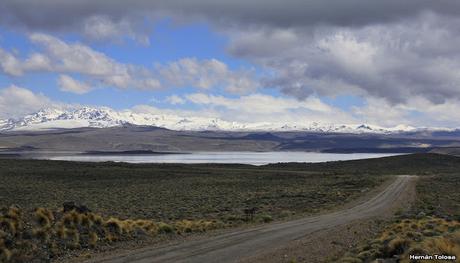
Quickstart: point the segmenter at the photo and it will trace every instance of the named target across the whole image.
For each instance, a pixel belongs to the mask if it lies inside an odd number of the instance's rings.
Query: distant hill
[[[430,151],[431,153],[446,154],[451,155],[460,156],[460,147],[444,147],[442,148],[437,148],[433,149]]]
[[[88,128],[60,129],[32,131],[28,130],[17,130],[0,132],[0,151],[19,152],[56,151],[89,152],[129,152],[133,153],[162,152],[217,151],[303,151],[337,153],[420,153],[432,151],[442,153],[457,153],[460,148],[460,136],[433,136],[429,133],[425,132],[378,134],[331,133],[327,132],[290,131],[254,132],[230,131],[178,131],[149,126],[126,125],[104,128]]]

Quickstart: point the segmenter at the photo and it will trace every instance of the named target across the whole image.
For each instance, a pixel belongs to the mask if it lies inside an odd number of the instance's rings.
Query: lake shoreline
[[[116,152],[76,153],[68,152],[54,153],[50,152],[42,153],[33,153],[21,154],[21,159],[55,160],[60,161],[89,162],[105,162],[128,163],[169,163],[192,164],[202,164],[206,163],[221,164],[238,164],[263,165],[277,163],[314,163],[336,161],[342,161],[364,159],[377,158],[400,155],[400,153],[331,153],[309,152],[211,152],[182,152],[178,153],[168,152],[163,152],[137,151],[135,152]],[[9,154],[13,157],[18,156]]]

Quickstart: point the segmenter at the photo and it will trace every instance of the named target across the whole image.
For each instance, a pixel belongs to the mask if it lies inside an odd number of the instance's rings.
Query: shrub
[[[408,240],[399,236],[394,239],[390,241],[386,247],[385,252],[385,254],[391,256],[395,255],[399,255],[403,254],[410,245],[411,242]]]
[[[194,220],[182,220],[171,224],[157,223],[151,220],[138,220],[128,219],[124,220],[113,217],[105,219],[101,216],[88,210],[69,209],[55,212],[45,208],[36,208],[30,217],[23,216],[21,210],[15,206],[8,209],[0,209],[0,262],[7,261],[11,259],[22,262],[29,262],[33,260],[46,261],[51,257],[55,257],[67,249],[92,248],[103,242],[113,242],[137,237],[141,235],[154,236],[162,234],[202,232],[224,226],[218,221]],[[27,221],[32,218],[32,222]]]
[[[91,247],[95,247],[97,243],[99,240],[99,238],[96,232],[90,232],[89,237],[89,246]]]
[[[273,221],[273,218],[269,215],[265,214],[261,214],[263,215],[258,215],[257,217],[258,221],[260,221],[264,223],[268,223]]]
[[[460,255],[460,222],[456,221],[432,217],[423,217],[425,218],[406,219],[402,221],[396,222],[386,227],[380,234],[378,238],[357,248],[354,252],[344,256],[340,262],[359,262],[354,260],[358,258],[364,262],[370,262],[375,259],[382,257],[392,259],[396,256],[400,258],[402,262],[408,262],[409,255],[413,254],[420,255],[431,254]]]
[[[173,233],[174,231],[174,230],[173,226],[169,225],[170,224],[162,223],[163,222],[159,223],[158,228],[159,226],[159,232],[164,233]]]
[[[53,221],[54,221],[54,217],[53,213],[49,210],[44,208],[36,208],[35,211],[34,215],[37,222],[40,226],[46,228],[51,227],[52,220]]]
[[[341,259],[340,262],[345,263],[362,263],[363,261],[361,259],[353,257],[345,257]]]

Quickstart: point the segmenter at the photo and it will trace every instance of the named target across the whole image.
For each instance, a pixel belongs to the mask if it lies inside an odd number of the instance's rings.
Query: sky
[[[353,0],[245,0],[132,1],[114,0],[110,1],[94,0],[67,1],[63,0],[1,0],[0,5],[0,119],[19,118],[43,108],[56,107],[102,106],[120,110],[148,111],[157,114],[209,117],[238,122],[357,124],[363,123],[385,127],[402,126],[460,128],[460,2],[448,0],[389,0],[383,1]]]

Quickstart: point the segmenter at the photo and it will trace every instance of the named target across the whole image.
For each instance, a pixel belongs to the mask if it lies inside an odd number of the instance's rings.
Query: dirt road
[[[141,263],[160,262],[164,263],[173,262],[201,263],[214,262],[226,263],[227,262],[235,262],[254,255],[264,251],[268,251],[317,231],[331,228],[346,224],[357,220],[373,218],[381,215],[399,199],[400,199],[411,181],[415,177],[409,176],[399,176],[396,180],[381,192],[370,199],[353,207],[332,213],[285,222],[269,224],[246,230],[238,230],[218,236],[211,237],[203,240],[199,240],[181,243],[180,244],[136,250],[126,254],[116,255],[102,259],[96,260],[91,262],[130,262]]]

